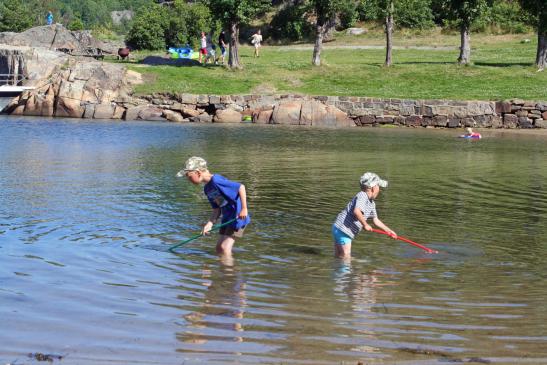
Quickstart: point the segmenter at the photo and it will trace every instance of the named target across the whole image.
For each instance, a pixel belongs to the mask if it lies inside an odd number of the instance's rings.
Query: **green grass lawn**
[[[136,88],[136,94],[148,94],[156,92],[169,92],[203,94],[294,93],[317,95],[362,96],[385,98],[483,100],[499,100],[517,98],[532,100],[547,100],[547,72],[537,72],[533,64],[537,45],[534,35],[477,37],[472,39],[471,66],[461,66],[457,64],[458,50],[394,49],[393,54],[394,65],[389,68],[383,66],[385,49],[328,49],[332,47],[346,45],[382,45],[380,37],[369,37],[365,35],[348,40],[343,35],[334,42],[327,43],[322,54],[323,66],[311,67],[312,50],[294,49],[290,46],[264,46],[261,51],[261,58],[252,58],[252,47],[241,46],[241,60],[244,66],[244,70],[234,71],[214,65],[192,67],[129,65],[132,70],[142,73],[146,82]],[[457,37],[453,35],[448,36],[436,35],[429,41],[431,46],[458,46]],[[400,39],[395,46],[427,45],[427,36]],[[523,38],[531,38],[531,43],[520,43]]]

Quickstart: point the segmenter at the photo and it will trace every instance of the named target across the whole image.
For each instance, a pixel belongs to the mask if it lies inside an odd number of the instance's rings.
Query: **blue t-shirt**
[[[221,208],[222,217],[222,223],[227,222],[237,217],[241,210],[241,200],[239,193],[240,183],[232,181],[219,174],[214,174],[211,179],[204,187],[204,192],[208,199],[213,209]],[[249,215],[244,219],[238,219],[230,225],[236,229],[240,229],[250,223],[250,219]]]

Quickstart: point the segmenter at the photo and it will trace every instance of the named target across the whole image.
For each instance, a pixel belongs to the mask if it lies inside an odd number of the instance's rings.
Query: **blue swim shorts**
[[[335,243],[339,245],[351,244],[352,240],[352,238],[348,235],[339,229],[333,224],[332,229],[332,233],[334,240]]]

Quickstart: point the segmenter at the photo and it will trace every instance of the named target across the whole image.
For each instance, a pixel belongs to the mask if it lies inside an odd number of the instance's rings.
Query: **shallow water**
[[[357,364],[441,364],[463,362],[513,364],[547,364],[547,288],[545,259],[547,252],[546,137],[522,134],[484,132],[482,141],[458,140],[456,130],[366,129],[331,130],[240,125],[187,125],[3,118],[0,131],[0,363],[37,363],[29,354],[60,354],[62,364]],[[212,170],[246,184],[253,221],[244,238],[238,241],[233,260],[222,260],[214,255],[214,238],[197,239],[171,254],[166,248],[197,233],[210,211],[200,189],[174,176],[191,154],[206,157]],[[330,227],[335,216],[358,190],[358,178],[366,169],[377,172],[391,182],[376,201],[380,218],[398,233],[441,252],[431,256],[412,246],[372,233],[361,233],[353,245],[353,259],[347,263],[333,258]]]

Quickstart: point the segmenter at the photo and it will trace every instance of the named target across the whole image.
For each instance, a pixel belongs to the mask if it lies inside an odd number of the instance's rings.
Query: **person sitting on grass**
[[[356,235],[363,229],[371,232],[372,228],[367,222],[367,219],[372,218],[374,224],[378,227],[389,233],[392,238],[397,239],[396,233],[387,226],[379,219],[376,211],[375,200],[380,192],[380,187],[384,188],[388,185],[387,181],[381,179],[377,174],[370,172],[366,172],[360,179],[361,191],[357,193],[351,201],[347,204],[346,208],[339,213],[332,227],[332,233],[334,241],[334,253],[337,258],[349,258],[351,255],[351,244]]]
[[[193,184],[204,184],[204,192],[208,199],[212,208],[212,212],[209,219],[203,227],[202,234],[204,235],[208,234],[219,217],[222,215],[222,225],[233,220],[233,223],[221,227],[219,232],[220,236],[217,242],[216,249],[217,254],[227,256],[231,256],[233,246],[236,238],[242,237],[246,226],[250,223],[250,219],[247,208],[246,190],[244,185],[240,183],[232,181],[219,174],[212,174],[207,167],[207,163],[203,158],[194,156],[190,158],[186,161],[184,169],[177,173],[178,178],[184,176]]]

